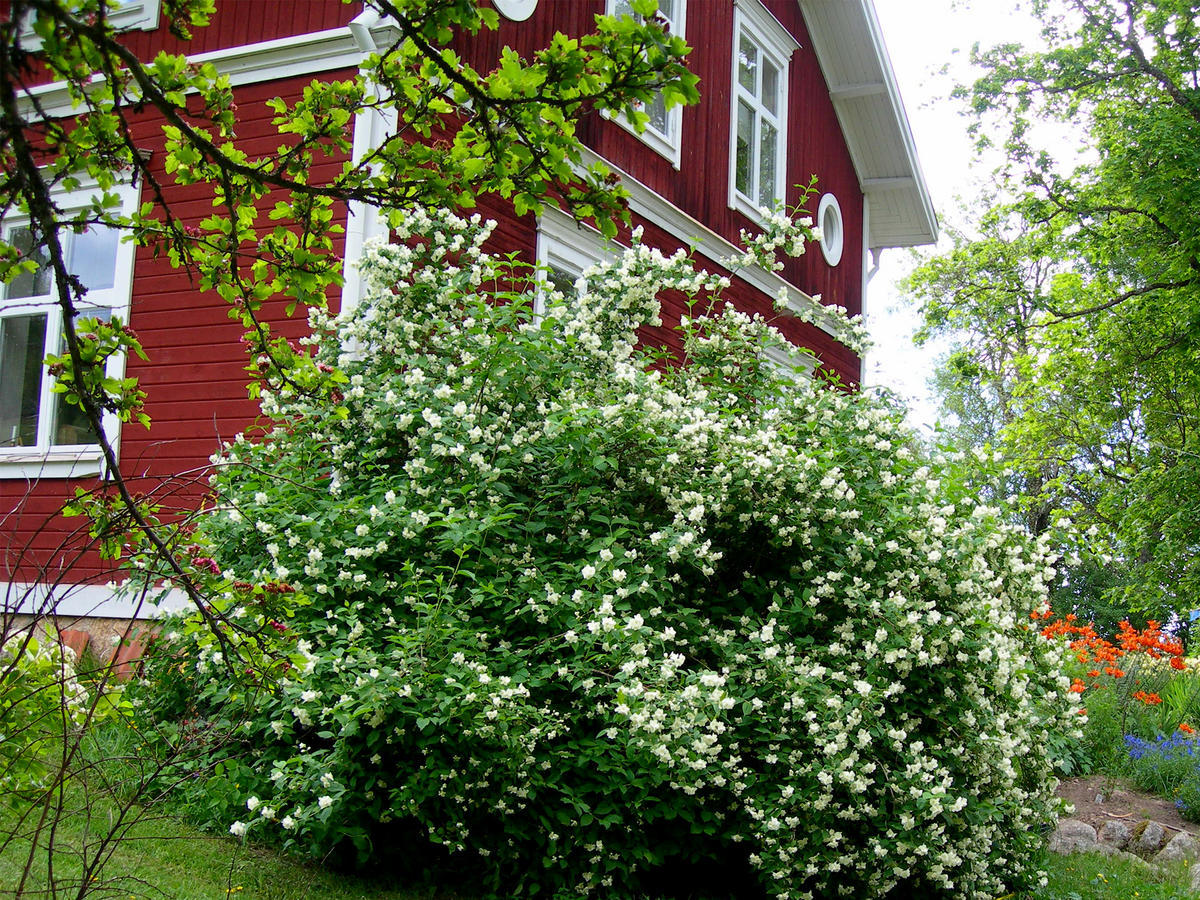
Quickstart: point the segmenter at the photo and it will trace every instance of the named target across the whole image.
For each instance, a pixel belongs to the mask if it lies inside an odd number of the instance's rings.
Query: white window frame
[[[581,293],[583,273],[590,267],[598,263],[614,259],[623,248],[607,241],[597,229],[577,221],[563,211],[547,206],[539,217],[536,247],[536,261],[542,286],[536,294],[534,302],[534,316],[539,317],[545,314],[546,291],[551,288],[545,276],[545,269],[555,269],[576,275],[576,292]]]
[[[757,138],[764,118],[776,128],[777,136],[775,178],[772,192],[776,203],[785,199],[787,167],[787,113],[790,73],[790,58],[800,44],[758,0],[735,0],[731,74],[731,99],[729,153],[729,206],[756,222],[762,221],[757,181],[760,176],[757,165],[760,142]],[[779,73],[777,92],[777,114],[772,114],[755,95],[749,94],[739,81],[739,50],[743,36],[755,46],[761,56],[769,60]],[[754,161],[751,166],[753,197],[745,194],[737,188],[737,140],[739,103],[743,99],[755,112],[755,136]],[[756,80],[760,81],[763,68],[760,64],[757,68]]]
[[[0,479],[74,478],[96,476],[102,474],[104,462],[99,444],[53,445],[51,439],[49,420],[57,397],[52,391],[53,379],[43,366],[39,394],[38,442],[32,446],[0,447]],[[136,247],[122,238],[117,244],[112,288],[89,290],[79,310],[80,317],[106,312],[128,325]],[[45,354],[57,353],[62,339],[62,313],[53,293],[32,297],[7,299],[7,286],[0,286],[0,318],[46,313]],[[69,192],[59,192],[53,200],[65,214],[88,207],[101,192],[94,184]],[[110,190],[118,196],[119,206],[110,208],[114,214],[131,215],[137,211],[140,192],[136,185],[121,185]],[[119,421],[115,414],[106,412],[101,420],[104,434],[115,451],[119,440]],[[29,218],[15,213],[0,221],[0,235],[6,240],[13,229],[28,225]],[[125,371],[125,354],[116,354],[107,361],[106,372],[110,377],[123,378]]]
[[[674,169],[679,170],[681,163],[681,142],[683,105],[676,105],[666,111],[666,132],[660,131],[648,122],[641,133],[637,132],[632,122],[624,115],[613,115],[605,111],[605,116],[620,125],[660,155],[669,161]],[[670,34],[685,38],[687,0],[673,0],[676,9],[673,16],[660,15],[668,24]],[[618,0],[606,0],[606,15],[613,16],[618,14],[617,8]]]
[[[147,31],[158,29],[160,15],[160,0],[118,0],[119,5],[108,10],[108,20],[114,29],[121,31],[140,30]]]
[[[139,30],[146,31],[156,30],[159,26],[161,10],[161,0],[109,0],[109,7],[107,11],[107,20],[112,28],[118,32]],[[26,19],[23,24],[21,37],[22,45],[28,50],[38,50],[42,45],[41,37],[34,33],[31,19]]]
[[[824,193],[819,202],[816,220],[816,227],[820,246],[825,262],[833,268],[839,264],[843,256],[845,231],[844,220],[839,202],[833,193]]]

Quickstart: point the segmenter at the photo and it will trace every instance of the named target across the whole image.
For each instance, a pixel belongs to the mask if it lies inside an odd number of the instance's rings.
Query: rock
[[[1200,842],[1191,835],[1185,832],[1181,832],[1173,836],[1167,844],[1160,850],[1154,858],[1154,863],[1170,863],[1182,860],[1192,861],[1200,859]]]
[[[1129,849],[1146,856],[1155,855],[1166,840],[1166,830],[1160,823],[1152,821],[1145,821],[1134,827],[1131,843]]]
[[[1057,827],[1050,837],[1049,842],[1049,851],[1061,854],[1066,854],[1092,848],[1096,843],[1096,832],[1094,828],[1086,823],[1075,819],[1065,819],[1060,821]]]
[[[1148,871],[1151,867],[1150,863],[1141,857],[1123,850],[1118,850],[1114,852],[1114,857],[1136,865],[1139,867]]]
[[[1098,840],[1102,843],[1122,850],[1127,844],[1132,836],[1132,830],[1129,825],[1123,822],[1110,820],[1105,822],[1098,831]]]

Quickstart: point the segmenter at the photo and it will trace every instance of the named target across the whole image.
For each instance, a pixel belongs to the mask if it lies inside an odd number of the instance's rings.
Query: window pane
[[[644,107],[644,111],[649,117],[648,127],[652,129],[665,137],[669,137],[668,130],[668,116],[664,98],[661,93],[657,93],[652,101]]]
[[[97,444],[98,440],[95,432],[88,421],[85,413],[80,407],[67,403],[64,395],[58,393],[54,396],[55,414],[55,423],[51,443],[55,446],[89,444]]]
[[[747,196],[753,196],[752,179],[753,153],[755,125],[755,114],[752,108],[739,99],[738,110],[735,179],[735,185],[738,191]]]
[[[46,314],[26,316],[12,316],[0,320],[0,447],[34,446],[37,442],[42,370],[45,348]]]
[[[120,233],[114,228],[98,225],[92,225],[82,234],[72,235],[67,263],[68,269],[80,279],[84,287],[90,290],[100,290],[112,288],[114,284],[115,267]]]
[[[581,276],[576,272],[570,271],[561,266],[551,265],[547,275],[547,279],[552,287],[567,297],[577,295]]]
[[[675,18],[674,4],[673,0],[659,0],[659,16],[666,19],[668,23],[673,25]]]
[[[738,78],[740,85],[753,95],[757,96],[756,87],[756,74],[758,62],[758,48],[743,35],[739,42],[738,67]]]
[[[54,412],[54,424],[50,443],[55,446],[99,443],[98,439],[83,410],[79,406],[68,403],[64,394],[53,394]],[[111,310],[88,310],[80,315],[107,321],[111,316]],[[65,335],[59,339],[60,353],[66,353]]]
[[[37,263],[36,271],[22,273],[7,285],[6,297],[11,298],[33,297],[46,295],[50,292],[51,274],[49,266],[49,256],[43,245],[34,246],[32,230],[26,226],[11,229],[8,235],[9,242],[20,251],[22,256],[34,259]]]
[[[778,134],[776,128],[767,122],[763,120],[760,154],[759,183],[759,204],[773,209],[776,199],[775,193],[776,187]]]
[[[772,115],[778,115],[778,99],[779,73],[777,68],[768,60],[764,58],[762,65],[762,86],[761,99],[764,106]]]

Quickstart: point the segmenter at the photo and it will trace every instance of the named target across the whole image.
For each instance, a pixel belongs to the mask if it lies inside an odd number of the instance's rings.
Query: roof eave
[[[872,0],[798,0],[861,186],[871,206],[869,244],[870,249],[913,246],[937,242],[938,224],[930,193],[924,179],[910,127]]]

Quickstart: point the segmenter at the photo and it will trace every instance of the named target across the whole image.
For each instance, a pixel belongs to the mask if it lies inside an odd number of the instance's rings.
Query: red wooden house
[[[639,136],[620,119],[593,116],[580,130],[590,152],[610,163],[631,193],[632,223],[665,252],[691,245],[701,266],[719,271],[716,260],[735,254],[740,229],[754,228],[760,206],[795,202],[812,174],[819,178],[818,247],[778,272],[741,271],[727,294],[742,309],[769,314],[781,289],[796,310],[821,299],[860,313],[872,257],[885,248],[931,243],[937,228],[871,0],[659,0],[663,16],[694,48],[688,64],[700,78],[701,104],[683,109],[648,108],[650,127]],[[68,253],[89,290],[88,302],[127,321],[137,330],[150,361],[120,361],[146,390],[153,429],[111,427],[123,472],[137,490],[196,502],[198,477],[217,446],[254,420],[256,405],[247,399],[240,324],[228,320],[223,302],[196,289],[187,275],[151,253],[89,232],[69,238]],[[0,604],[29,612],[54,606],[60,615],[128,617],[134,610],[112,597],[99,559],[79,550],[78,521],[57,515],[65,498],[103,477],[95,436],[57,402],[40,361],[61,339],[57,310],[37,274],[0,287]],[[159,0],[124,0],[113,16],[126,30],[126,45],[147,60],[161,48],[215,63],[235,84],[240,135],[251,153],[269,153],[276,141],[266,100],[295,98],[313,78],[352,78],[364,56],[385,43],[389,28],[372,10],[334,0],[220,0],[214,21],[185,46],[161,27]],[[554,32],[584,33],[597,13],[628,11],[628,0],[479,0],[493,3],[503,16],[500,30],[463,41],[459,50],[483,71],[506,44],[525,54],[543,46]],[[543,264],[568,281],[607,251],[597,234],[556,211],[520,217],[498,202],[480,210],[501,222],[493,237],[495,248]],[[786,315],[775,322],[789,339],[812,350],[848,382],[858,381],[861,361],[820,327]],[[369,209],[343,210],[347,260],[382,226]],[[175,214],[198,220],[212,211],[204,186],[170,188]],[[389,125],[379,116],[361,116],[354,124],[355,153],[365,152]],[[47,83],[36,91],[49,115],[71,114],[62,87]],[[160,122],[148,114],[134,123],[139,147],[161,147]],[[28,241],[19,216],[0,223],[9,241]],[[349,268],[340,303],[355,303],[360,286]],[[139,201],[137,186],[128,186],[122,198],[131,210]],[[666,304],[665,324],[682,312]],[[62,202],[87,202],[86,189]],[[327,162],[331,176],[341,161]]]

